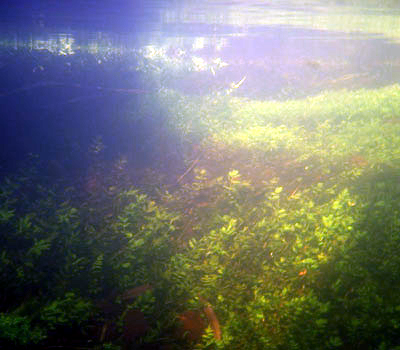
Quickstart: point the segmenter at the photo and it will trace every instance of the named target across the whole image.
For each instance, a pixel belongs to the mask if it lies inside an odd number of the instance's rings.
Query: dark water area
[[[142,124],[140,134],[132,135],[137,127],[132,124],[129,131],[126,126],[118,125],[118,120],[124,116],[138,95],[146,92],[129,91],[139,85],[135,81],[135,74],[128,74],[124,71],[118,72],[118,63],[114,61],[112,69],[99,66],[95,58],[85,55],[73,59],[62,57],[56,59],[43,55],[37,55],[34,60],[29,51],[15,56],[5,66],[8,87],[4,92],[1,103],[4,124],[2,128],[4,145],[1,149],[9,155],[14,154],[18,159],[18,154],[29,152],[43,154],[49,154],[49,158],[61,158],[65,155],[72,155],[76,151],[74,144],[88,148],[92,138],[103,133],[111,152],[126,152],[127,142],[147,133],[146,121],[134,121]],[[136,148],[144,141],[138,139]]]
[[[0,107],[2,112],[1,127],[1,171],[3,175],[14,169],[30,154],[40,155],[44,164],[57,163],[57,167],[67,174],[79,172],[87,166],[87,152],[93,139],[100,136],[107,145],[104,157],[109,160],[125,154],[140,167],[150,164],[152,129],[157,124],[162,124],[163,117],[155,105],[153,116],[144,116],[128,121],[129,117],[136,114],[135,104],[140,94],[150,93],[141,89],[145,86],[143,74],[134,71],[135,58],[132,52],[138,45],[138,33],[143,32],[144,26],[156,22],[159,10],[150,6],[145,8],[140,4],[114,3],[112,7],[92,0],[78,4],[57,2],[32,2],[18,1],[5,5],[1,12],[2,22],[1,34],[3,46],[0,50],[0,74],[1,80]],[[81,50],[80,45],[86,45]]]
[[[36,2],[28,5],[24,2],[12,2],[2,13],[0,60],[1,152],[1,173],[5,174],[29,154],[39,154],[46,163],[57,162],[64,171],[82,168],[91,141],[99,135],[106,146],[104,154],[108,160],[124,155],[134,167],[145,167],[163,162],[160,147],[174,153],[171,168],[182,168],[182,157],[179,143],[165,136],[167,145],[158,145],[168,114],[155,104],[150,115],[140,115],[140,100],[164,87],[188,94],[199,95],[231,91],[235,95],[263,99],[278,99],[283,100],[314,95],[325,89],[356,88],[374,88],[400,81],[400,46],[378,35],[343,33],[285,25],[244,25],[224,24],[224,9],[216,5],[208,8],[210,13],[195,8],[189,16],[178,2],[152,2],[116,3],[111,6],[93,1],[87,1],[78,4]],[[295,7],[287,3],[280,6],[281,10],[296,9],[301,17],[306,11],[318,11],[313,7]],[[158,77],[151,76],[154,71],[159,71]],[[247,9],[251,14],[257,7]],[[232,86],[240,88],[230,91]]]

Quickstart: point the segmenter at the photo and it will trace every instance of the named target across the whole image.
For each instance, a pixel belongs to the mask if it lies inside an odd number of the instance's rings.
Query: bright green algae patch
[[[216,97],[205,97],[196,101],[182,97],[177,109],[172,111],[173,123],[177,123],[186,136],[199,138],[199,134],[208,141],[224,145],[232,151],[236,149],[245,149],[250,152],[285,152],[297,157],[321,157],[327,162],[350,155],[359,154],[372,163],[390,163],[400,157],[400,86],[398,84],[374,90],[363,89],[354,91],[344,90],[324,93],[301,100],[277,101],[259,101],[242,98]]]
[[[400,89],[399,84],[377,90],[340,91],[327,93],[297,101],[278,102],[246,101],[239,99],[233,100],[231,105],[232,115],[232,128],[228,126],[222,131],[214,136],[216,140],[234,147],[244,147],[249,149],[280,150],[306,155],[317,155],[323,157],[326,161],[330,158],[341,157],[347,154],[360,153],[373,162],[389,162],[393,159],[399,159],[400,153]]]

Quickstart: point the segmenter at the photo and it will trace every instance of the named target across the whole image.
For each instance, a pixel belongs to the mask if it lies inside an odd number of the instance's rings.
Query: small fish
[[[305,270],[300,271],[298,275],[301,276],[303,276],[307,274],[307,269],[303,269]]]

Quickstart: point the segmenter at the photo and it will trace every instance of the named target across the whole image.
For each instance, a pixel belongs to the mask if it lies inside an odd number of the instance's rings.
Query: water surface
[[[398,82],[400,77],[400,52],[398,28],[393,25],[399,16],[398,8],[348,6],[332,1],[324,4],[316,1],[301,2],[287,1],[272,5],[261,2],[222,1],[218,2],[164,1],[113,2],[112,6],[106,2],[86,1],[76,4],[39,2],[28,5],[18,1],[6,6],[0,31],[0,105],[2,112],[0,164],[3,173],[13,168],[28,154],[40,154],[45,161],[61,163],[62,172],[84,169],[88,149],[95,138],[100,136],[106,146],[105,155],[110,159],[123,155],[136,167],[152,166],[166,156],[155,146],[160,140],[160,131],[169,115],[156,104],[151,112],[141,113],[140,101],[144,95],[155,94],[162,89],[171,89],[189,95],[227,94],[263,100],[283,100],[304,98],[327,90],[375,88]],[[173,155],[172,167],[180,167],[182,153],[180,142],[167,136],[162,148]]]

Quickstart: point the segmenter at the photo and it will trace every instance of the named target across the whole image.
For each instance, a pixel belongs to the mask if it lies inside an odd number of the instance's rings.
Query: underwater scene
[[[184,350],[400,350],[400,3],[395,0],[147,0],[83,1],[15,0],[0,6],[0,349],[129,350],[133,349]]]

